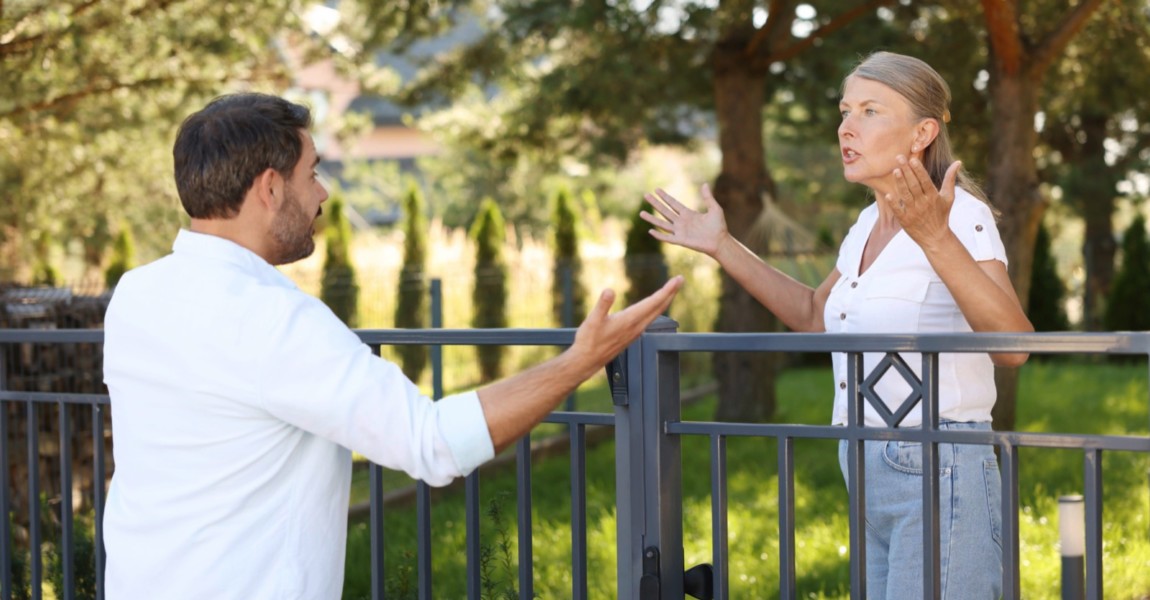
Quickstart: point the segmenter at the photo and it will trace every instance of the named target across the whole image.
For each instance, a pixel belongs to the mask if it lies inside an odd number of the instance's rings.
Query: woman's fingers
[[[657,188],[655,191],[659,198],[663,200],[668,206],[678,214],[686,212],[690,210],[667,192],[661,188]]]

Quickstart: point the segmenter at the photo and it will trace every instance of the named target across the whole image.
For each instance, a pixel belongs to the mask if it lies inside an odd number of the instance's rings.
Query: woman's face
[[[838,129],[838,134],[845,179],[851,182],[863,184],[880,193],[893,192],[896,187],[892,171],[897,165],[896,156],[920,156],[921,148],[913,152],[918,122],[905,98],[884,84],[856,76],[847,79],[840,105],[842,121]]]

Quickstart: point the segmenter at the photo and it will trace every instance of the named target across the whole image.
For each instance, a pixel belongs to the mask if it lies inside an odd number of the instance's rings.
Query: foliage
[[[1125,231],[1121,247],[1121,265],[1115,278],[1106,313],[1106,326],[1109,331],[1150,331],[1150,311],[1146,311],[1146,299],[1150,297],[1150,242],[1147,237],[1145,218],[1140,213]]]
[[[80,518],[74,518],[72,532],[73,536],[72,559],[75,597],[79,600],[94,600],[99,597],[97,591],[96,557],[93,525]],[[52,543],[47,550],[47,567],[51,584],[56,593],[56,598],[71,597],[65,595],[63,558],[56,545]]]
[[[503,254],[505,243],[505,224],[497,204],[491,199],[485,199],[469,233],[476,247],[475,280],[472,299],[473,308],[472,327],[481,328],[507,328],[507,265]],[[478,345],[476,349],[482,381],[494,381],[502,375],[504,347],[495,345]]]
[[[553,272],[552,291],[553,316],[557,325],[563,327],[575,326],[582,321],[586,313],[585,297],[586,293],[581,280],[583,267],[582,258],[580,254],[580,241],[578,221],[570,191],[564,188],[556,193],[552,202],[553,252],[554,268]]]
[[[663,244],[650,235],[651,225],[640,217],[640,213],[645,209],[641,204],[633,215],[626,239],[625,270],[630,286],[625,296],[625,303],[629,305],[649,295],[659,289],[668,277],[668,269],[666,260],[663,254]]]
[[[514,549],[509,531],[509,526],[504,519],[504,508],[513,496],[509,491],[502,491],[489,501],[486,514],[496,532],[495,542],[483,544],[481,549],[480,564],[481,580],[484,588],[480,595],[481,600],[518,600],[519,596],[515,588],[517,572]]]
[[[398,295],[394,320],[396,328],[426,328],[429,324],[429,304],[426,272],[428,259],[426,210],[422,191],[414,181],[410,181],[402,201],[404,242],[403,247],[403,265],[399,274]],[[404,345],[397,348],[402,369],[412,381],[418,381],[429,361],[428,349],[421,345]]]
[[[327,222],[325,230],[326,250],[321,287],[320,297],[342,321],[350,327],[356,327],[358,323],[358,305],[359,287],[355,268],[352,262],[350,247],[352,234],[350,225],[345,214],[343,198],[337,196],[327,202]]]
[[[1031,293],[1027,308],[1027,314],[1036,331],[1065,331],[1070,328],[1063,302],[1066,292],[1065,285],[1057,273],[1054,257],[1051,253],[1051,241],[1049,232],[1045,224],[1041,224],[1037,235],[1031,276]]]
[[[136,260],[135,243],[130,226],[123,225],[117,235],[113,244],[111,261],[105,272],[105,284],[108,290],[114,288],[124,273],[136,266]]]

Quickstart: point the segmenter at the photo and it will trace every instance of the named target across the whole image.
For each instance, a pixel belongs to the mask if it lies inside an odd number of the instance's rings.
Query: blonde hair
[[[886,85],[907,100],[916,119],[932,118],[938,122],[939,132],[935,139],[923,150],[922,161],[936,186],[940,186],[948,168],[955,160],[947,132],[947,125],[951,118],[949,108],[951,93],[948,85],[934,69],[919,58],[883,51],[873,53],[862,60],[844,80],[843,85],[851,77],[859,77]],[[956,185],[983,201],[989,203],[979,184],[973,179],[962,164],[956,178]]]

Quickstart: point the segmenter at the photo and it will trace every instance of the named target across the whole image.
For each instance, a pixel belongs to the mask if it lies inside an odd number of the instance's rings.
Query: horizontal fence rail
[[[924,466],[937,465],[937,443],[984,444],[997,448],[1003,484],[1003,595],[1009,599],[1020,598],[1018,450],[1024,447],[1082,451],[1083,459],[1086,546],[1085,587],[1088,598],[1102,598],[1102,453],[1118,451],[1150,454],[1150,440],[1145,436],[938,430],[937,365],[939,353],[1013,352],[1150,356],[1150,333],[1116,333],[867,335],[847,334],[676,334],[674,322],[663,318],[606,368],[614,413],[555,411],[545,421],[563,426],[570,441],[571,526],[571,598],[588,597],[586,462],[588,426],[613,427],[616,457],[616,511],[618,598],[730,598],[727,508],[727,441],[736,437],[774,438],[778,451],[778,473],[780,597],[796,597],[794,442],[805,439],[848,440],[852,598],[865,597],[864,537],[860,525],[865,506],[861,451],[865,440],[922,441]],[[0,439],[4,440],[0,473],[0,511],[12,518],[0,520],[0,592],[7,599],[22,585],[37,599],[45,579],[59,580],[57,597],[72,598],[86,585],[102,598],[104,560],[101,525],[105,485],[112,471],[109,399],[104,390],[14,389],[10,367],[36,352],[78,345],[102,346],[102,330],[0,330]],[[847,353],[850,364],[851,417],[849,426],[686,422],[681,419],[679,355],[696,352]],[[432,330],[357,330],[359,337],[378,354],[382,346],[423,345],[432,349],[433,396],[442,397],[442,346],[569,346],[574,340],[574,329]],[[881,367],[910,372],[899,353],[921,354],[923,376],[914,384],[922,395],[923,427],[862,427],[869,373],[862,372],[862,353],[878,353],[888,357]],[[711,452],[712,563],[687,570],[683,555],[682,473],[680,441],[686,435],[706,438]],[[518,595],[534,596],[530,439],[515,444]],[[924,597],[939,597],[938,480],[924,476]],[[465,479],[468,598],[481,597],[479,471]],[[370,466],[373,598],[384,598],[383,469]],[[431,492],[420,483],[416,495],[419,546],[416,550],[420,598],[434,597],[431,563]],[[47,543],[53,549],[47,565],[40,552],[27,551]],[[83,511],[93,533],[89,536],[76,511]],[[76,484],[81,471],[86,484]]]

